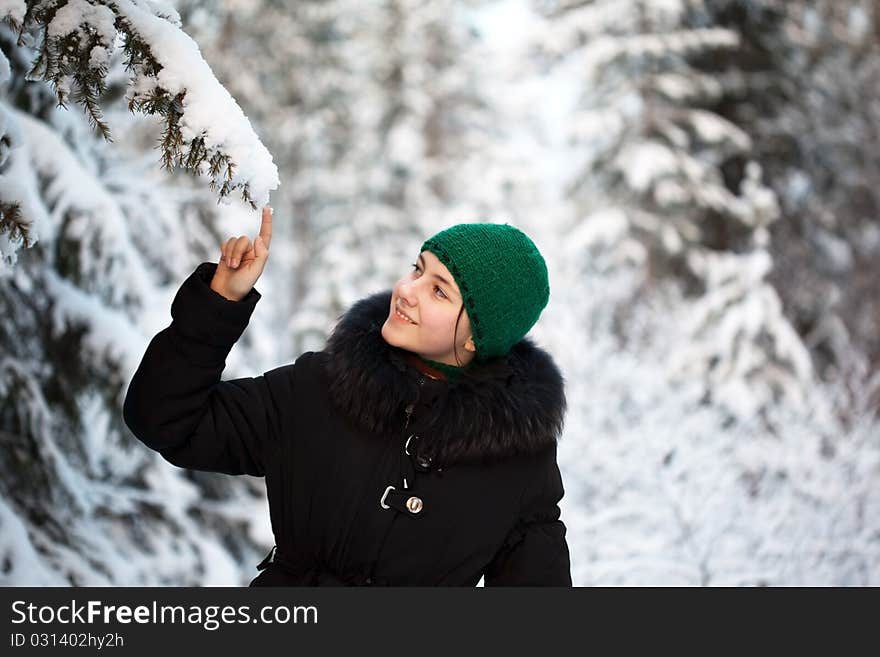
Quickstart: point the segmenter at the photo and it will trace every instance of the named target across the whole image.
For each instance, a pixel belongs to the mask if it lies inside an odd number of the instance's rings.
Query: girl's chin
[[[389,318],[383,325],[380,332],[381,335],[386,342],[387,343],[393,346],[401,346],[397,343],[400,341],[395,339],[395,333],[393,325],[391,320]]]
[[[408,330],[416,327],[400,322],[393,318],[388,318],[381,327],[380,334],[387,344],[403,349],[412,351],[413,345],[413,341],[417,337]]]

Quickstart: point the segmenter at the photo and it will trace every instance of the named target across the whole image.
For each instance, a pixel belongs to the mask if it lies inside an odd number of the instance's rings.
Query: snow
[[[619,208],[607,208],[593,212],[584,218],[578,227],[571,235],[566,245],[568,252],[573,255],[582,250],[597,246],[616,243],[626,232],[629,222],[624,211]]]
[[[85,0],[69,0],[56,12],[54,17],[47,27],[47,35],[51,38],[63,37],[68,34],[82,31],[82,25],[86,24],[97,33],[100,42],[106,45],[112,44],[116,37],[115,22],[115,16],[112,9],[104,5],[95,5]]]
[[[738,149],[750,149],[751,141],[746,133],[729,121],[709,112],[699,110],[690,112],[690,120],[699,137],[706,143],[719,143],[726,139],[731,140]]]
[[[4,84],[10,79],[11,73],[10,65],[8,60],[4,53],[0,50],[0,85]]]
[[[116,5],[120,14],[130,21],[139,35],[151,45],[151,51],[162,67],[154,84],[174,96],[186,91],[183,103],[183,115],[180,120],[182,135],[188,141],[202,136],[207,147],[229,154],[235,167],[232,185],[247,184],[252,199],[258,207],[268,204],[270,191],[276,189],[280,183],[277,169],[269,152],[256,135],[249,121],[236,101],[219,82],[201,55],[198,45],[186,34],[164,19],[159,18],[128,0],[119,0]],[[136,94],[145,93],[147,81],[142,80]]]
[[[120,0],[117,5],[121,14],[132,23],[140,36],[156,46],[151,50],[162,66],[155,83],[173,96],[186,91],[183,103],[183,115],[180,122],[184,139],[189,140],[202,136],[208,149],[215,148],[229,154],[235,169],[232,185],[247,184],[252,199],[258,207],[269,203],[269,192],[279,186],[278,171],[269,152],[259,139],[238,103],[219,82],[201,55],[197,44],[186,34],[167,22],[141,9],[127,0]]]
[[[694,271],[702,272],[708,286],[707,293],[693,304],[681,321],[685,328],[682,345],[671,353],[670,368],[678,377],[688,378],[705,373],[719,404],[740,417],[751,418],[768,400],[783,394],[791,404],[803,409],[806,399],[805,384],[812,382],[813,375],[810,356],[784,317],[778,295],[770,286],[762,282],[771,267],[770,257],[764,250],[747,255],[704,253],[699,259],[692,257]],[[792,370],[790,374],[774,365],[784,361]],[[773,346],[770,355],[765,352],[767,342]],[[735,345],[736,349],[728,350],[724,345]]]
[[[30,539],[27,526],[22,522],[22,518],[10,507],[4,499],[0,497],[0,560],[9,567],[0,580],[9,583],[25,583],[29,586],[48,586],[57,585],[58,577],[51,566],[43,560]]]
[[[637,192],[645,192],[657,177],[666,175],[668,171],[675,169],[677,164],[676,157],[670,149],[656,142],[646,142],[632,145],[622,151],[616,164],[625,176],[629,185]]]
[[[22,227],[27,230],[29,239],[35,242],[49,230],[49,222],[42,205],[38,200],[38,181],[28,161],[30,150],[18,121],[18,115],[8,108],[0,106],[0,119],[3,132],[9,143],[9,149],[4,149],[0,161],[2,168],[0,175],[0,202],[19,205]],[[12,238],[9,233],[0,232],[0,277],[9,277],[17,260],[17,252],[24,244],[20,238]]]
[[[819,231],[815,238],[817,248],[823,252],[826,261],[832,269],[843,274],[851,270],[854,262],[853,250],[848,242],[826,231]]]
[[[110,53],[106,47],[95,45],[90,52],[89,67],[97,69],[106,67],[109,63]]]
[[[721,48],[726,47],[735,47],[739,42],[738,34],[723,28],[709,28],[684,31],[672,31],[661,36],[653,35],[639,35],[623,38],[608,36],[596,36],[590,41],[583,54],[581,62],[587,72],[600,71],[619,58],[628,58],[632,59],[655,56],[669,52],[679,55],[685,55],[690,52],[709,47]]]
[[[0,0],[0,19],[8,17],[20,24],[24,19],[27,7],[25,0]]]
[[[238,103],[218,81],[201,55],[198,45],[180,29],[180,16],[168,3],[121,0],[110,5],[92,3],[85,0],[70,0],[59,8],[46,28],[48,39],[59,39],[69,34],[78,34],[82,44],[98,41],[87,54],[89,68],[104,70],[109,64],[112,52],[119,44],[116,26],[117,16],[125,19],[128,28],[147,45],[152,56],[162,67],[154,77],[142,68],[135,67],[135,76],[130,82],[131,98],[141,100],[159,89],[173,97],[183,96],[179,126],[186,144],[201,138],[210,156],[222,154],[229,158],[232,172],[228,180],[225,166],[214,182],[220,186],[227,182],[231,189],[243,188],[257,206],[268,204],[269,193],[280,185],[277,168],[268,150],[262,143]],[[73,76],[61,74],[55,85],[60,99],[66,102],[73,89]],[[221,200],[229,202],[224,194]]]
[[[143,296],[153,287],[149,275],[129,238],[117,202],[80,163],[76,157],[57,136],[42,123],[18,111],[12,115],[26,134],[30,159],[37,170],[50,181],[45,192],[53,206],[51,215],[36,211],[29,215],[43,218],[36,235],[39,239],[55,240],[55,231],[52,227],[61,225],[65,217],[70,217],[66,229],[69,237],[80,238],[79,261],[84,272],[95,271],[109,272],[114,280],[122,284],[103,299],[121,302],[121,298],[113,295],[137,289]],[[106,254],[118,253],[119,257],[114,260],[95,260],[86,238],[98,236]],[[98,304],[102,300],[93,297],[91,302]]]

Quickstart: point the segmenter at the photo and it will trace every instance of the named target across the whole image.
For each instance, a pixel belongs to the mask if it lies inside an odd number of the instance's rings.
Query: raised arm
[[[280,432],[279,396],[293,393],[293,366],[282,367],[257,377],[220,381],[227,355],[244,330],[260,296],[255,288],[241,301],[229,301],[208,287],[217,264],[201,263],[181,286],[172,305],[172,323],[153,337],[129,385],[123,407],[124,420],[135,436],[170,462],[181,467],[232,474],[262,475]]]
[[[220,262],[200,264],[178,290],[171,307],[172,323],[153,337],[129,385],[123,407],[124,420],[136,437],[176,466],[236,474],[262,475],[280,434],[282,400],[293,394],[294,366],[281,367],[254,378],[242,378],[224,382],[220,380],[229,351],[242,334],[261,295],[253,286],[265,266],[271,234],[271,209],[264,212],[260,233],[252,246],[247,237],[232,238],[222,246]]]

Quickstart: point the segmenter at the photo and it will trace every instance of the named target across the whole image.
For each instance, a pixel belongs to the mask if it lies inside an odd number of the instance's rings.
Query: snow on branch
[[[6,20],[15,27],[19,27],[23,21],[27,9],[25,0],[0,0],[0,20]]]
[[[37,239],[34,229],[32,196],[27,182],[29,178],[26,161],[22,154],[23,138],[17,123],[6,108],[0,105],[0,277],[6,273],[5,264],[14,262],[16,249],[22,244],[31,247]],[[9,61],[0,51],[0,86],[8,80],[10,73]],[[0,3],[0,15],[7,9]]]
[[[9,272],[5,265],[14,264],[16,251],[22,244],[29,248],[38,240],[38,232],[35,228],[35,218],[40,216],[34,204],[33,177],[28,165],[23,136],[17,122],[7,109],[0,105],[0,278]]]
[[[111,134],[98,105],[105,88],[110,56],[120,42],[131,77],[128,109],[161,116],[165,123],[161,144],[163,166],[169,170],[177,166],[196,174],[209,176],[211,189],[217,190],[221,201],[236,189],[252,208],[267,204],[270,191],[278,187],[278,169],[237,102],[217,80],[194,41],[180,29],[179,15],[164,3],[146,0],[27,0],[27,11],[21,21],[21,35],[34,30],[42,37],[39,54],[28,76],[52,83],[60,105],[66,107],[71,99],[82,105],[93,126],[108,140]],[[0,3],[0,17],[8,15],[11,23],[19,22],[21,2]]]
[[[705,294],[691,304],[683,320],[683,340],[678,348],[670,350],[669,362],[676,377],[687,379],[701,378],[716,402],[741,419],[749,418],[759,412],[786,402],[804,411],[814,373],[809,353],[782,310],[782,303],[776,291],[766,280],[772,265],[770,254],[761,248],[745,254],[707,251],[690,250],[689,257],[694,268],[701,271],[707,286]]]

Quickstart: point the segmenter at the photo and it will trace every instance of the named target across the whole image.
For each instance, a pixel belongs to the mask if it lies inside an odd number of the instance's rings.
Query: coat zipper
[[[406,421],[404,427],[405,430],[408,427],[410,420],[411,415],[414,409],[414,405],[415,404],[411,403],[406,407],[405,411],[406,413]]]
[[[421,392],[421,388],[425,381],[425,376],[420,376],[418,380],[419,391],[417,395],[416,400],[408,405],[405,409],[406,417],[406,421],[404,427],[404,431],[409,425],[410,419],[415,407],[415,404],[418,400],[420,396]]]
[[[365,582],[368,585],[372,583],[375,572],[375,567],[385,543],[390,533],[392,527],[397,518],[398,514],[393,514],[380,542],[371,561],[367,576]],[[419,398],[421,393],[421,387],[425,381],[425,376],[420,376],[418,380],[419,390],[415,401],[407,405],[405,409],[406,417],[404,428],[404,432],[409,425],[411,417],[414,411],[415,405]]]
[[[408,428],[413,411],[417,402],[421,395],[421,387],[425,381],[425,376],[419,376],[418,383],[419,389],[415,401],[407,405],[405,409],[406,417],[403,434],[406,436],[406,429]],[[408,484],[405,475],[403,475],[403,484],[404,488],[408,488]],[[403,441],[407,441],[405,437]]]

